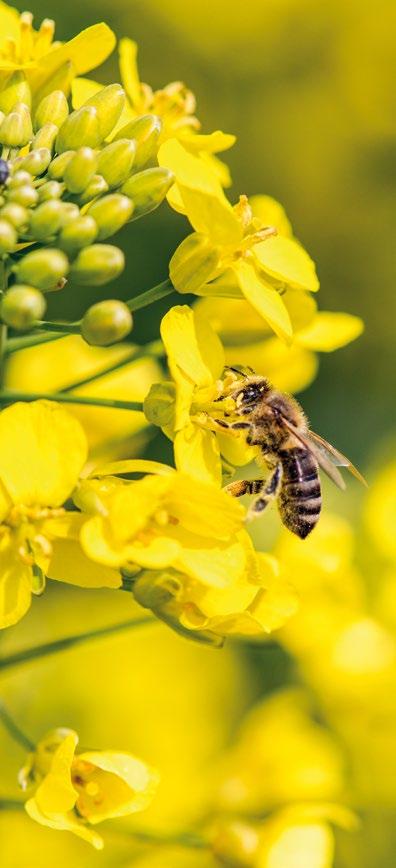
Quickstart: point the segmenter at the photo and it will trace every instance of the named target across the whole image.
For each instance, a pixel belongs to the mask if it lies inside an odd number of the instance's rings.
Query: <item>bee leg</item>
[[[251,436],[253,428],[252,423],[248,422],[238,422],[230,423],[225,421],[221,419],[213,419],[212,421],[221,428],[226,430],[230,433],[236,432],[240,430],[244,430],[249,432],[246,436],[246,443],[251,446],[252,440]]]
[[[265,484],[265,480],[262,479],[252,480],[238,480],[227,485],[224,489],[230,496],[239,497],[247,494],[259,494]]]
[[[283,471],[282,464],[279,462],[267,480],[263,480],[261,488],[259,492],[255,491],[252,493],[259,493],[259,497],[256,498],[251,505],[248,512],[248,521],[258,516],[279,494],[282,481]]]

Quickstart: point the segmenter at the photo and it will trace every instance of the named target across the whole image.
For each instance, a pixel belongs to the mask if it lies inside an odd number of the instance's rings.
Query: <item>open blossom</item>
[[[62,831],[70,831],[99,849],[103,848],[103,839],[90,827],[104,820],[124,816],[141,811],[148,807],[154,796],[159,780],[158,773],[139,759],[128,753],[113,751],[85,750],[81,752],[76,751],[79,739],[77,733],[70,729],[59,728],[48,733],[38,744],[35,752],[29,755],[26,765],[20,772],[19,779],[23,789],[36,788],[25,804],[25,808],[30,817],[43,825]]]

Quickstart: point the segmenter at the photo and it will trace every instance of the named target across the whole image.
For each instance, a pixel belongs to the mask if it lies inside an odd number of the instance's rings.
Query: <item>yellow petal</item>
[[[78,742],[78,735],[72,731],[61,743],[55,752],[52,760],[50,770],[36,790],[34,798],[38,808],[43,814],[48,816],[66,813],[74,808],[78,795],[71,782],[71,768],[74,757],[75,749]]]
[[[87,446],[84,431],[76,420],[56,402],[38,401],[29,404],[17,403],[0,412],[0,479],[14,503],[22,503],[26,505],[60,506],[68,498],[76,484],[87,455]]]
[[[186,305],[179,305],[172,308],[163,318],[161,324],[161,335],[167,354],[191,380],[197,386],[207,386],[220,376],[224,367],[224,353],[221,342],[204,317],[195,312]]]
[[[18,41],[20,37],[20,16],[18,11],[14,7],[9,5],[1,0],[0,5],[0,46],[2,49],[8,38],[11,38]]]
[[[284,340],[290,341],[292,336],[292,328],[289,315],[286,307],[279,293],[268,283],[261,276],[259,277],[253,265],[241,259],[239,262],[235,264],[234,269],[239,285],[244,296],[269,324],[278,336]]]
[[[172,484],[167,494],[167,507],[171,515],[177,518],[181,527],[194,534],[211,539],[228,540],[242,527],[245,511],[238,501],[212,485],[192,478],[179,472],[172,479]]]
[[[364,323],[359,317],[344,313],[319,311],[309,325],[296,334],[296,339],[300,345],[314,351],[329,352],[340,348],[348,344],[360,336],[364,328]]]
[[[191,153],[198,153],[203,151],[209,154],[213,154],[227,150],[235,144],[236,136],[232,134],[227,134],[217,130],[209,134],[187,133],[183,134],[182,143]]]
[[[137,58],[138,48],[136,42],[128,38],[122,38],[119,43],[119,59],[121,79],[124,88],[128,98],[132,105],[138,108],[141,100],[141,87],[137,64]]]
[[[267,841],[264,851],[260,853],[257,863],[257,868],[298,868],[302,865],[306,868],[329,868],[333,865],[334,849],[334,839],[331,829],[325,824],[308,824],[285,825],[272,832],[272,840]]]
[[[105,86],[95,81],[81,77],[74,79],[72,85],[72,105],[74,110],[78,109],[90,98],[98,93]]]
[[[45,73],[46,77],[68,61],[72,62],[75,75],[82,75],[103,63],[115,47],[116,41],[114,33],[105,23],[101,22],[86,28],[69,41],[58,46],[45,55],[39,62],[39,66]]]
[[[25,802],[25,809],[31,818],[42,825],[58,831],[68,831],[73,833],[83,840],[93,845],[98,850],[103,849],[104,843],[100,835],[82,823],[78,821],[74,814],[70,812],[67,814],[59,815],[55,817],[48,817],[41,811],[34,797]]]
[[[151,569],[160,569],[173,565],[179,553],[180,547],[178,541],[164,537],[156,537],[146,545],[129,543],[118,543],[113,538],[107,522],[98,515],[84,523],[81,533],[81,543],[86,554],[94,560],[111,567],[120,567],[130,563],[135,563],[143,567]]]
[[[93,775],[92,780],[99,784],[102,796],[100,803],[89,816],[89,823],[96,823],[109,818],[124,816],[143,810],[149,806],[155,794],[159,781],[159,774],[139,759],[131,755],[112,751],[86,751],[79,755],[79,760],[93,764],[100,772]]]
[[[261,268],[269,277],[282,284],[293,288],[316,292],[319,288],[319,283],[313,262],[302,246],[295,240],[280,235],[275,237],[271,237],[255,245],[253,250]]]
[[[219,445],[220,451],[225,460],[235,466],[241,466],[249,464],[255,459],[258,454],[258,447],[254,446],[249,446],[246,442],[246,434],[244,437],[242,432],[237,436],[233,436],[220,432],[216,433],[216,438]]]
[[[30,607],[31,599],[32,573],[31,567],[23,563],[13,547],[10,545],[0,551],[0,629],[14,625],[22,618]]]
[[[282,205],[278,201],[271,197],[266,195],[256,195],[249,198],[249,204],[251,207],[254,217],[258,218],[263,226],[275,226],[279,234],[289,238],[293,237],[293,232],[291,224]]]
[[[189,220],[196,231],[208,235],[215,244],[228,245],[233,245],[238,243],[242,236],[242,228],[232,207],[226,198],[218,179],[206,162],[191,154],[175,139],[169,139],[160,148],[158,154],[158,161],[161,166],[165,166],[174,172],[179,191]]]
[[[119,474],[123,475],[131,473],[149,473],[168,476],[175,473],[174,468],[159,462],[140,459],[129,459],[127,460],[112,462],[103,466],[95,467],[90,474],[90,478],[99,478],[104,476],[115,475]]]
[[[248,344],[244,346],[236,346],[228,347],[226,353],[226,364],[233,366],[244,365],[252,368],[257,373],[267,377],[274,386],[282,391],[296,393],[306,388],[315,379],[318,368],[318,360],[314,353],[294,342],[291,346],[287,346],[277,338],[273,337],[257,343]]]
[[[222,598],[223,591],[231,584],[240,580],[246,571],[246,551],[239,541],[202,547],[189,547],[187,538],[174,565],[203,586],[221,589],[219,595],[214,598],[213,605],[227,606],[227,597]],[[248,592],[249,599],[254,596],[255,590],[250,588]],[[200,591],[198,590],[198,598],[200,598]],[[192,600],[196,599],[192,594]]]
[[[174,441],[174,448],[175,462],[177,469],[196,479],[221,487],[222,470],[218,444],[214,433],[191,423],[176,433]]]
[[[122,581],[120,573],[116,570],[93,562],[84,552],[79,541],[65,538],[54,540],[52,547],[52,557],[47,572],[48,578],[85,588],[121,588]]]

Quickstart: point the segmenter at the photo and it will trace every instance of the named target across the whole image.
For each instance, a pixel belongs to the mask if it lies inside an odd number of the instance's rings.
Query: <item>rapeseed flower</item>
[[[20,781],[24,789],[35,786],[34,794],[25,802],[25,808],[30,817],[43,825],[62,831],[69,831],[92,844],[97,849],[103,849],[102,837],[90,827],[104,820],[124,816],[141,811],[148,807],[154,796],[159,780],[157,772],[132,755],[116,751],[87,750],[76,753],[79,735],[71,729],[59,728],[48,733],[38,744],[35,752],[29,755],[26,766],[20,772]]]

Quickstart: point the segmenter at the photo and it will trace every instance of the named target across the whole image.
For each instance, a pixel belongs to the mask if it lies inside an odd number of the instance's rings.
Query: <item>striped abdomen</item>
[[[288,450],[283,450],[279,455],[283,468],[283,474],[282,485],[279,497],[279,508],[282,521],[286,527],[298,536],[303,539],[313,530],[319,518],[322,504],[320,483],[317,462],[308,450],[300,447],[294,447]]]

